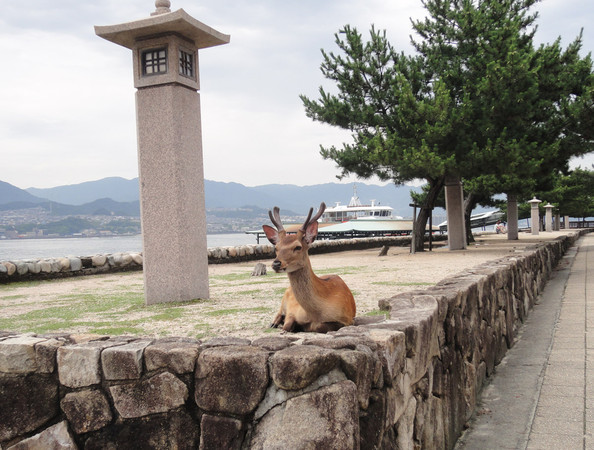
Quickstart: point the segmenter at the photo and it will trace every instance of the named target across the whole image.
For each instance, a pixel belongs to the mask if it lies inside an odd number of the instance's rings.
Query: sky
[[[413,32],[410,20],[423,18],[425,13],[420,0],[171,0],[171,11],[182,8],[193,17],[220,32],[231,36],[230,44],[201,50],[199,54],[200,94],[205,179],[246,185],[281,184],[311,185],[338,181],[336,177],[340,172],[333,161],[323,159],[319,153],[319,146],[339,146],[350,139],[349,133],[306,118],[299,94],[317,99],[319,85],[332,89],[319,70],[322,59],[320,49],[335,51],[334,35],[345,23],[354,26],[366,36],[372,24],[378,29],[386,29],[389,40],[397,50],[412,53],[410,38]],[[95,36],[93,26],[113,25],[147,17],[156,9],[152,0],[25,0],[3,2],[0,14],[0,179],[21,188],[46,188],[117,176],[130,179],[138,176],[135,107],[131,51]],[[594,3],[590,0],[544,0],[534,8],[539,14],[536,43],[549,43],[560,37],[565,48],[583,30],[583,55],[594,50]],[[594,154],[571,163],[587,167],[594,163]]]

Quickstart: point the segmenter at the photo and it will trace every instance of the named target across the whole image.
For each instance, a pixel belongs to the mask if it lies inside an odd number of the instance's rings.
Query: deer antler
[[[269,215],[270,219],[273,224],[277,229],[277,231],[282,232],[280,231],[285,231],[280,218],[280,210],[278,206],[275,206],[271,212],[269,209]]]
[[[308,226],[312,223],[317,221],[321,216],[324,213],[326,206],[324,202],[322,202],[316,214],[312,219],[311,217],[313,212],[313,208],[310,208],[308,215],[304,223],[299,231],[301,231],[305,233]]]

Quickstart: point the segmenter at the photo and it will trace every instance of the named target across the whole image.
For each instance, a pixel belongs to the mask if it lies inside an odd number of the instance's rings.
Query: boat
[[[504,214],[502,211],[498,210],[483,212],[471,215],[470,223],[472,229],[477,228],[484,227],[495,224],[503,218]],[[447,220],[438,225],[441,232],[447,231]]]
[[[348,205],[343,205],[337,201],[333,207],[327,207],[324,213],[320,219],[320,223],[341,223],[353,220],[402,220],[401,216],[393,216],[393,208],[389,206],[384,206],[376,203],[375,200],[371,200],[369,205],[362,204],[357,194],[357,189],[355,184],[353,190],[353,195]]]

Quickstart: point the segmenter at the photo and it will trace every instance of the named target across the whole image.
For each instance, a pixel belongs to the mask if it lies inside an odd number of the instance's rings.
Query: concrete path
[[[519,333],[519,339],[497,368],[490,384],[484,388],[481,401],[466,433],[459,439],[456,449],[499,449],[562,450],[594,449],[594,232],[581,238],[567,253]]]

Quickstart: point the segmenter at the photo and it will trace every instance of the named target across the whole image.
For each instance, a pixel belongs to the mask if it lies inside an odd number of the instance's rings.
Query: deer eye
[[[300,251],[302,250],[302,246],[297,246],[294,248],[294,252]]]

